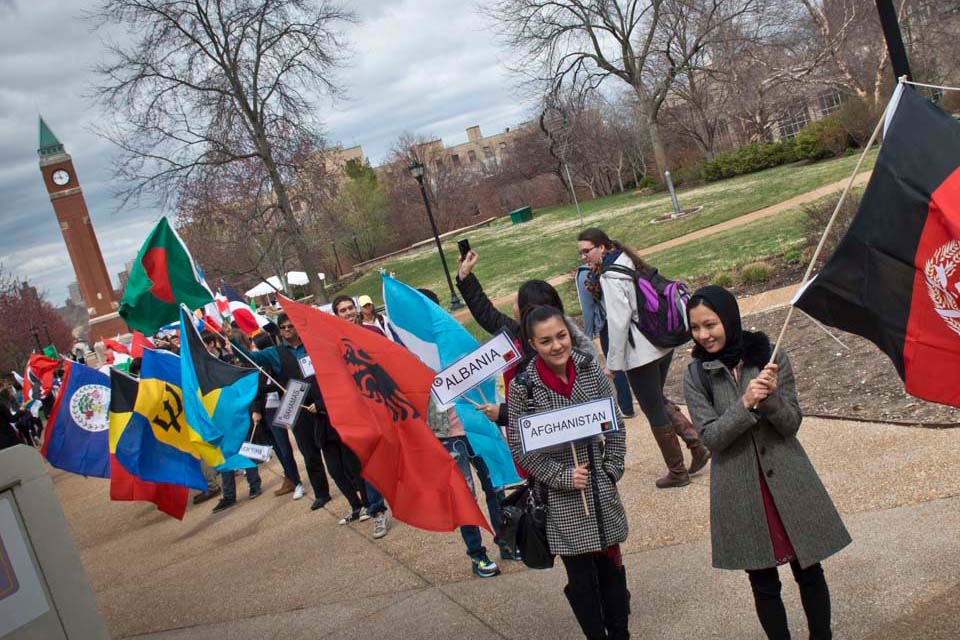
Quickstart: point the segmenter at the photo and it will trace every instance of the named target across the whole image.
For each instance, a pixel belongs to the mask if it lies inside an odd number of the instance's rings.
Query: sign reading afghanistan
[[[612,398],[603,399],[524,416],[519,421],[522,447],[525,453],[590,437],[619,430]]]

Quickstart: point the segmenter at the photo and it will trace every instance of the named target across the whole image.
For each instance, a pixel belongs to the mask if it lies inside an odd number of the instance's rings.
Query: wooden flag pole
[[[868,152],[872,147],[883,126],[886,116],[885,108],[869,140],[865,146],[852,173],[828,222],[801,282],[798,288],[798,292],[808,283],[817,260],[826,242],[827,237],[838,214],[850,191]],[[774,363],[780,348],[783,338],[791,320],[795,305],[791,304],[784,322],[777,339],[770,358],[769,363]],[[905,78],[901,78],[901,83]]]
[[[481,388],[478,385],[477,389],[483,404],[489,404],[483,393]]]
[[[575,467],[579,467],[580,465],[574,443],[570,442],[571,451],[574,459]],[[584,489],[580,489],[581,496],[586,514],[589,516],[590,512],[586,498]]]

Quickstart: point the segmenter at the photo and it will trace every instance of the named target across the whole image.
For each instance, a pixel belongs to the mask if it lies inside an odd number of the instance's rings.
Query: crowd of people
[[[684,376],[684,393],[690,419],[663,392],[673,355],[673,348],[654,345],[640,320],[646,301],[636,281],[656,271],[630,248],[592,227],[579,233],[576,246],[583,263],[576,274],[583,330],[566,314],[559,291],[543,280],[528,280],[517,289],[511,315],[500,312],[484,292],[476,273],[479,254],[471,250],[460,258],[455,283],[475,321],[489,334],[506,333],[524,356],[504,373],[505,396],[478,408],[500,427],[522,478],[547,503],[546,537],[550,552],[560,558],[568,575],[564,593],[586,639],[629,638],[630,596],[621,546],[628,537],[627,515],[618,485],[625,472],[626,441],[625,418],[634,417],[634,398],[647,421],[667,472],[653,481],[658,489],[681,489],[711,461],[710,514],[713,566],[747,573],[758,619],[769,638],[790,638],[777,567],[788,563],[798,586],[812,639],[831,638],[830,596],[821,562],[850,543],[850,536],[796,436],[802,420],[789,358],[782,350],[774,357],[766,335],[743,330],[736,298],[721,286],[707,286],[695,291],[686,304],[686,325],[694,342],[693,359]],[[252,440],[272,447],[283,471],[283,482],[273,495],[300,500],[307,494],[288,434],[291,430],[313,493],[312,510],[324,509],[331,499],[328,473],[350,506],[339,525],[373,520],[372,538],[381,539],[389,530],[388,508],[380,491],[362,476],[360,460],[344,443],[326,411],[310,357],[291,320],[281,312],[272,326],[252,339],[234,328],[227,340],[217,332],[203,334],[209,354],[235,364],[261,368],[260,387],[250,410]],[[484,460],[474,452],[455,409],[430,402],[425,422],[456,462],[473,494],[479,481],[502,562],[521,559],[523,551],[501,537],[501,512],[506,488],[494,486]],[[568,445],[527,452],[521,445],[519,423],[523,416],[606,398],[613,398],[618,428]],[[378,312],[369,295],[336,297],[331,306],[335,316],[402,344],[388,317]],[[22,401],[10,385],[0,391],[0,447],[38,437],[38,426],[25,417]],[[236,473],[204,468],[208,490],[193,497],[196,504],[219,496],[216,514],[237,505]],[[478,526],[459,528],[474,575],[484,578],[498,576],[501,567],[489,556]],[[273,424],[281,393],[291,379],[307,382],[308,391],[292,430]],[[262,494],[262,480],[256,467],[244,471],[251,500]],[[156,348],[179,351],[176,333],[155,339]],[[437,304],[435,293],[422,288],[420,292]],[[689,465],[685,461],[681,442],[689,448]]]

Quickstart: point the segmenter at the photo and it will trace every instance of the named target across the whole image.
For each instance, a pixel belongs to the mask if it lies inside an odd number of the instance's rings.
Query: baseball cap
[[[360,307],[365,306],[369,304],[373,304],[371,297],[367,295],[360,295],[357,300]]]

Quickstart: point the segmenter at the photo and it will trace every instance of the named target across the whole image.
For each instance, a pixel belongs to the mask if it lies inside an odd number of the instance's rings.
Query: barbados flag
[[[181,384],[180,357],[168,352],[145,349],[141,366],[141,378],[132,414],[116,444],[116,458],[125,469],[136,477],[152,482],[176,484],[206,491],[207,485],[200,468],[201,455],[212,467],[222,464],[224,459],[218,448],[207,443],[187,422]]]
[[[383,276],[384,298],[390,320],[405,346],[420,358],[431,369],[439,371],[480,345],[460,323],[439,306],[408,285],[388,276]],[[482,457],[489,470],[493,485],[497,487],[520,482],[508,447],[497,426],[467,400],[461,398],[453,403],[473,452]],[[479,403],[496,401],[495,379],[490,379],[466,394]]]
[[[223,361],[208,352],[198,331],[186,310],[181,307],[181,376],[187,424],[207,443],[214,443],[219,447],[224,459],[216,470],[225,471],[254,467],[256,462],[238,454],[239,449],[247,437],[250,425],[250,406],[256,395],[260,376],[256,369],[238,367]]]
[[[110,498],[114,501],[148,501],[154,503],[158,509],[182,521],[185,512],[188,496],[188,487],[172,484],[148,482],[137,477],[127,471],[116,458],[117,445],[126,427],[132,418],[138,392],[138,381],[113,367],[110,372],[109,438],[110,468]]]

